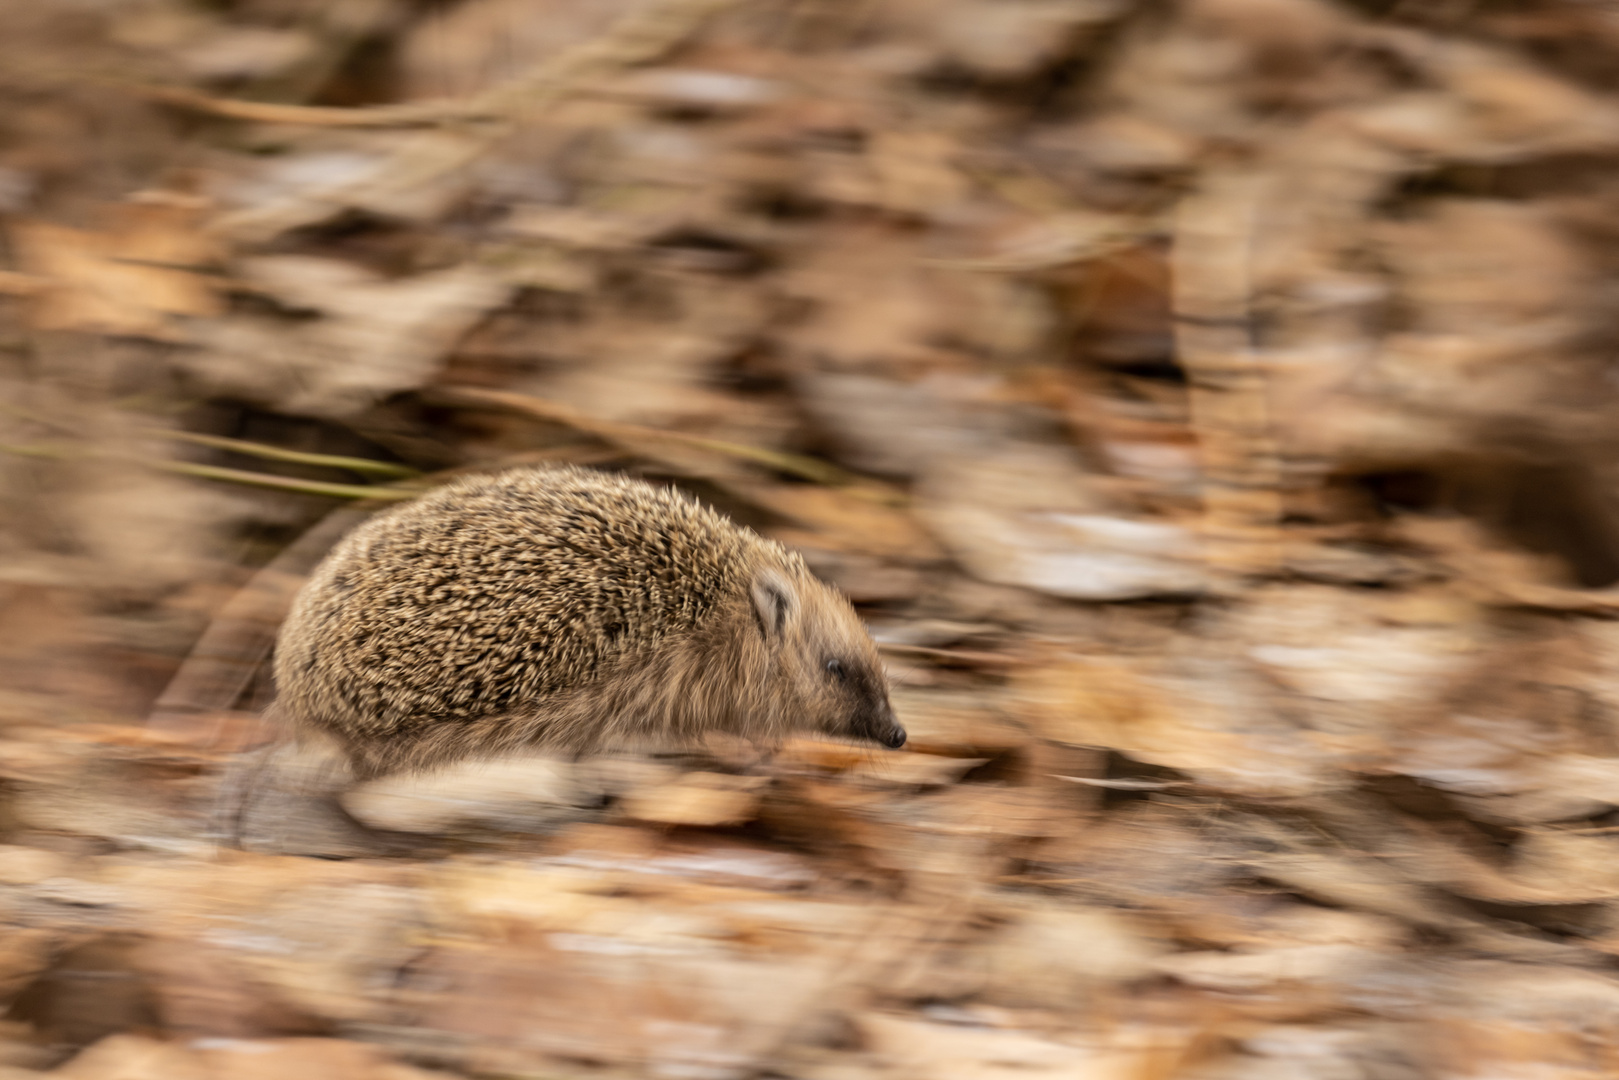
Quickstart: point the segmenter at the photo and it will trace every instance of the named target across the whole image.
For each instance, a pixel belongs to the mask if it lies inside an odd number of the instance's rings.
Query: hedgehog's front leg
[[[282,725],[283,735],[273,743],[239,759],[223,780],[217,800],[213,832],[220,843],[251,851],[339,858],[401,854],[419,847],[419,838],[369,828],[350,816],[339,797],[355,783],[355,771],[336,743],[311,732]]]

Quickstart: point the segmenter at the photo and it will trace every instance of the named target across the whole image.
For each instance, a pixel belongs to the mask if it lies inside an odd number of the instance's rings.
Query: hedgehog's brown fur
[[[577,753],[639,742],[674,743],[719,730],[767,743],[799,729],[901,745],[906,735],[894,720],[876,648],[846,600],[813,577],[799,557],[674,491],[620,476],[562,467],[521,469],[454,482],[364,524],[332,551],[299,594],[276,647],[277,713],[294,731],[335,737],[358,778],[531,747]]]

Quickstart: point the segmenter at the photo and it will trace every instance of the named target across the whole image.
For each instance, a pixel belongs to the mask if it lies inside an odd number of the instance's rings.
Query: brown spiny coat
[[[459,480],[365,523],[331,552],[299,594],[276,647],[277,714],[294,730],[335,737],[359,778],[529,747],[581,753],[615,745],[678,742],[715,730],[768,742],[800,729],[900,746],[906,737],[892,715],[880,661],[869,636],[845,599],[813,577],[800,558],[680,493],[616,475],[563,467],[529,468]]]

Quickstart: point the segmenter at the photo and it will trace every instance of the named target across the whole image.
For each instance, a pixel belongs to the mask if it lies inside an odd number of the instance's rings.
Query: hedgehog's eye
[[[841,661],[837,659],[831,659],[826,662],[825,668],[829,675],[840,682],[847,680],[847,673],[845,668]]]

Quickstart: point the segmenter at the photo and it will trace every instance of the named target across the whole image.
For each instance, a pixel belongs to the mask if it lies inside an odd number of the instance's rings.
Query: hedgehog
[[[616,747],[687,744],[718,731],[770,746],[799,731],[898,748],[905,743],[875,644],[846,598],[812,575],[802,558],[678,491],[627,477],[569,466],[525,468],[459,479],[368,521],[335,546],[299,592],[276,643],[274,712],[293,740],[309,736],[336,744],[353,781],[529,750],[580,756]]]

